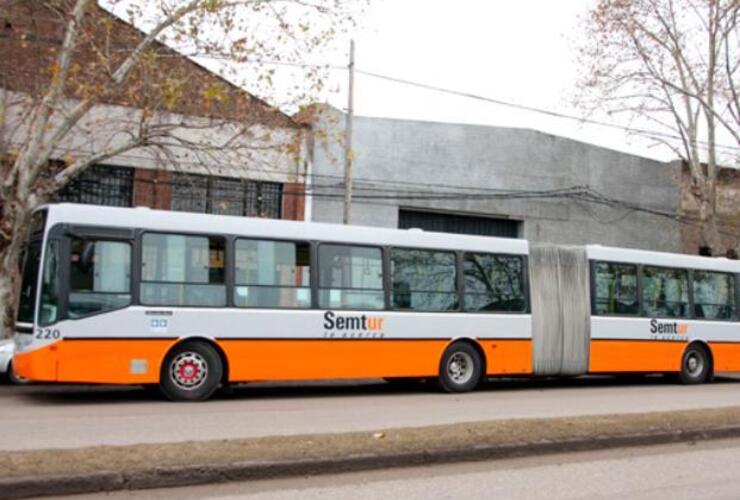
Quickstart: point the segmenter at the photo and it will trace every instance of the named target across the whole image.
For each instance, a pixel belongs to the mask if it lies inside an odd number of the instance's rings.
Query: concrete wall
[[[678,164],[667,164],[531,130],[360,117],[355,117],[353,136],[355,195],[351,213],[351,224],[397,227],[399,207],[429,209],[522,220],[520,235],[532,241],[581,244],[590,243],[672,251],[680,250],[680,233],[678,225],[670,219],[620,207],[608,207],[576,200],[553,197],[518,199],[493,199],[486,190],[537,191],[587,186],[611,198],[668,213],[676,214],[680,199],[675,178],[679,172]],[[313,116],[314,129],[312,221],[340,222],[342,217],[342,192],[344,115],[331,108],[321,107]],[[487,199],[412,199],[408,191],[419,197],[467,190],[486,194]],[[378,199],[387,194],[402,199]]]

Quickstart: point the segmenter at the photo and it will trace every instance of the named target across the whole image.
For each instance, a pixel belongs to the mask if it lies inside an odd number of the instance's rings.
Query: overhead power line
[[[545,115],[557,118],[630,132],[639,134],[676,140],[683,140],[680,136],[663,132],[626,126],[608,122],[563,113],[546,109],[479,95],[468,92],[451,89],[381,74],[360,69],[356,69],[357,73],[374,78],[433,91],[481,101],[511,108]],[[718,148],[736,151],[740,151],[740,147],[721,144],[714,144]],[[709,146],[707,141],[698,140],[705,148]]]

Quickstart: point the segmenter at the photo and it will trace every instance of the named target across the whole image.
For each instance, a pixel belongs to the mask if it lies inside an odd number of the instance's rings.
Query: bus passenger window
[[[319,245],[319,307],[329,309],[358,309],[379,310],[384,309],[383,275],[382,252],[380,248],[361,246],[323,244]]]
[[[309,308],[311,304],[310,281],[310,244],[279,241],[238,239],[235,245],[235,278],[234,303],[239,307]]]
[[[71,239],[68,313],[70,318],[77,318],[96,313],[126,307],[131,301],[130,285],[131,273],[131,244],[123,242],[77,239]]]
[[[594,265],[595,301],[595,311],[597,315],[637,315],[639,311],[639,306],[637,284],[637,266],[629,264],[599,262]]]
[[[147,233],[142,236],[141,302],[146,305],[181,306],[199,306],[222,307],[226,305],[225,266],[225,243],[223,238],[200,236],[190,236],[171,234]]]
[[[736,316],[735,293],[735,280],[733,274],[715,272],[695,271],[693,277],[693,286],[695,314],[696,318],[715,319],[734,319]]]
[[[525,310],[525,299],[523,277],[523,258],[516,256],[508,256],[473,253],[466,253],[464,257],[464,274],[465,282],[464,305],[466,311],[498,311],[521,312]]]
[[[688,294],[688,272],[684,270],[644,266],[643,271],[643,280],[642,284],[643,292],[643,306],[646,316],[672,318],[684,318],[690,316]]]
[[[451,252],[404,249],[394,248],[391,252],[391,273],[393,286],[392,295],[393,308],[420,311],[444,311],[457,310],[459,301],[456,289],[456,262],[455,254]]]

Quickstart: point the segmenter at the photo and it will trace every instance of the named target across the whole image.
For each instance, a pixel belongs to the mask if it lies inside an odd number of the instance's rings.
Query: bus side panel
[[[32,381],[47,382],[52,382],[57,381],[58,353],[58,349],[59,341],[28,352],[15,352],[13,359],[13,367],[16,374]]]
[[[715,371],[740,371],[740,343],[717,343],[709,342],[713,357]]]
[[[311,340],[294,339],[287,340],[235,340],[221,339],[219,343],[229,360],[231,381],[320,379],[437,376],[442,354],[449,341],[444,339],[418,340],[330,340],[323,339]]]
[[[680,370],[682,356],[686,346],[686,342],[663,341],[628,340],[591,340],[589,372],[593,373],[630,372],[676,372]]]
[[[491,375],[518,374],[532,374],[532,340],[496,340],[481,340],[479,341],[485,353],[486,359],[486,374]]]
[[[164,340],[104,339],[64,340],[59,343],[58,356],[59,361],[58,382],[82,382],[120,384],[139,384],[158,383],[160,366],[166,353],[175,342],[171,340]]]

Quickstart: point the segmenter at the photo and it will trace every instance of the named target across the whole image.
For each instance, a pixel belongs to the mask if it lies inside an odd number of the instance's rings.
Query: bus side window
[[[309,308],[311,304],[310,273],[310,244],[282,241],[239,239],[235,242],[235,277],[234,304],[239,307]]]
[[[655,317],[674,318],[685,318],[690,316],[689,305],[689,291],[688,270],[665,268],[645,266],[643,270],[643,307],[646,315]]]
[[[225,263],[225,242],[223,238],[216,237],[155,233],[145,233],[142,238],[141,302],[146,305],[179,306],[199,306],[222,307],[226,306]]]
[[[597,262],[594,267],[594,281],[595,289],[594,293],[595,311],[597,315],[638,315],[639,307],[637,283],[637,265],[629,264],[602,262]]]
[[[392,304],[395,309],[422,311],[448,311],[458,309],[459,299],[456,289],[456,257],[453,252],[395,248],[391,252]]]
[[[735,293],[735,277],[731,274],[727,273],[700,271],[695,271],[693,277],[693,286],[695,314],[696,318],[713,319],[732,319],[736,317]]]
[[[526,307],[523,276],[523,259],[518,256],[511,256],[476,253],[464,253],[464,281],[465,285],[464,300],[465,311],[490,311],[523,312]]]
[[[319,307],[329,309],[357,309],[380,310],[385,308],[383,285],[383,268],[382,249],[375,247],[333,244],[320,244],[319,249]]]
[[[131,245],[127,242],[81,239],[71,239],[70,252],[70,264],[68,314],[70,318],[78,318],[97,313],[121,308],[131,304]]]

